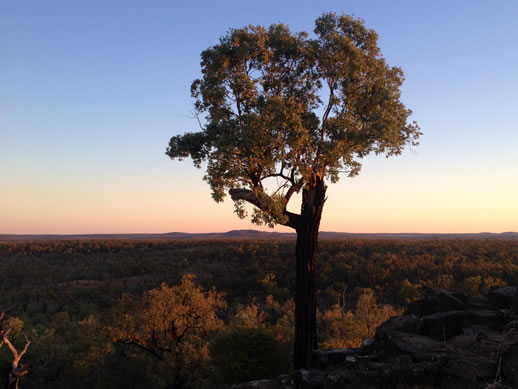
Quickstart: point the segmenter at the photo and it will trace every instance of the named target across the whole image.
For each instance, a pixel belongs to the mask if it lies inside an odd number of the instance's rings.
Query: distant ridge
[[[149,239],[154,240],[158,239],[165,240],[194,240],[245,239],[257,240],[280,239],[295,239],[297,234],[293,233],[270,232],[248,229],[244,230],[232,230],[227,232],[217,233],[195,233],[173,232],[157,234],[138,233],[132,234],[30,234],[26,235],[12,234],[0,234],[0,242],[26,241],[43,240],[76,240],[99,239],[135,239],[145,240]],[[323,231],[319,233],[319,239],[373,239],[416,240],[439,239],[477,239],[518,240],[518,232],[491,233],[487,232],[477,233],[361,233],[329,232]]]

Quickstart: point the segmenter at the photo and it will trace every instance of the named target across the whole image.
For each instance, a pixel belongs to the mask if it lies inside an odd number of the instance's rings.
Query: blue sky
[[[359,177],[331,184],[321,229],[357,232],[469,232],[518,230],[518,114],[518,1],[437,1],[433,2],[403,1],[203,1],[191,4],[169,1],[17,1],[0,3],[0,233],[50,233],[216,231],[254,227],[233,215],[231,203],[214,204],[200,172],[189,162],[170,161],[164,154],[170,136],[198,128],[191,115],[190,83],[200,75],[200,53],[232,27],[283,22],[294,31],[312,31],[315,18],[325,11],[354,14],[379,33],[379,47],[390,65],[403,67],[406,77],[402,98],[423,130],[421,145],[396,158],[368,157]]]

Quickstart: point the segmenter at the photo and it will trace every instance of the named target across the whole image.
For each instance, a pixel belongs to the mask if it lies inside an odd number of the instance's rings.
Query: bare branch
[[[118,342],[122,344],[129,345],[133,345],[141,349],[142,350],[147,352],[153,356],[160,361],[164,361],[164,359],[162,356],[152,349],[147,347],[136,340],[129,340],[123,341],[125,340],[119,340]]]
[[[271,173],[263,177],[264,179],[269,178],[276,177],[280,177],[286,180],[287,181],[291,182],[291,178],[283,174],[282,172],[277,172],[279,173]]]
[[[16,360],[18,362],[20,358],[16,349],[10,341],[7,336],[10,331],[9,329],[4,335],[3,333],[3,343],[5,343],[12,353],[15,361]]]
[[[28,348],[31,343],[29,339],[28,338],[24,332],[23,335],[25,337],[26,341],[26,343],[24,348],[19,355],[19,359],[21,359],[25,353],[26,353]]]

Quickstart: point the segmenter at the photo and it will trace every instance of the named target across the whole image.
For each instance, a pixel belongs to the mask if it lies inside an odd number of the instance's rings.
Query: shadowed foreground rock
[[[422,299],[411,304],[403,316],[391,318],[377,329],[375,338],[364,342],[364,346],[358,349],[317,350],[312,353],[312,368],[295,371],[292,375],[283,375],[271,380],[263,380],[228,386],[232,389],[285,389],[392,388],[396,389],[427,388],[499,389],[518,388],[518,288],[513,286],[492,289],[486,298],[476,298],[435,288],[422,288]]]

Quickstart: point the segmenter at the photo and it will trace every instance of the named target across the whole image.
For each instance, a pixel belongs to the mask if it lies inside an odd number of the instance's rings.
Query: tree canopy
[[[294,193],[318,180],[338,181],[341,172],[353,177],[360,171],[362,158],[370,153],[399,154],[407,143],[415,145],[420,134],[417,124],[408,120],[411,113],[400,100],[400,87],[404,80],[402,69],[387,64],[378,47],[376,32],[366,28],[364,22],[351,16],[326,13],[317,19],[313,37],[304,32],[294,34],[284,24],[274,24],[269,27],[251,26],[231,30],[215,45],[201,53],[202,77],[192,83],[191,91],[201,129],[171,138],[166,154],[172,158],[191,157],[197,167],[207,161],[205,180],[210,184],[213,200],[222,201],[228,189],[239,217],[246,217],[244,202],[255,205],[252,221],[269,225],[280,224],[296,228],[299,216],[287,211],[287,205]]]

